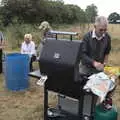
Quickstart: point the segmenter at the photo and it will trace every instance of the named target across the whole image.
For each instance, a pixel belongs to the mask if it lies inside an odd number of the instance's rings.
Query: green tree
[[[116,23],[117,20],[120,20],[120,15],[116,12],[112,12],[114,13],[111,13],[108,17],[109,22],[112,23]]]
[[[0,12],[2,17],[1,17],[4,24],[4,25],[13,24],[20,23],[18,24],[24,23],[37,24],[44,20],[46,20],[51,23],[69,23],[82,22],[80,23],[87,22],[93,22],[95,17],[97,14],[97,7],[93,4],[89,6],[87,6],[86,11],[83,11],[79,6],[75,5],[71,5],[69,4],[65,5],[63,1],[64,0],[2,0],[2,5],[4,6],[0,8]]]
[[[90,4],[92,5],[87,6],[85,10],[86,14],[86,18],[88,23],[92,23],[91,22],[93,23],[95,19],[96,15],[97,17],[98,10],[97,12],[97,8],[94,4]]]
[[[37,20],[42,21],[44,17],[44,10],[46,6],[46,2],[48,1],[45,0],[2,0],[2,4],[4,5],[3,10],[4,8],[4,12],[2,9],[2,13],[5,22],[8,18],[9,22],[10,20],[9,24],[12,20],[13,19],[15,18],[13,17],[17,18],[18,22],[19,24],[19,22],[22,23],[34,23],[39,21]]]

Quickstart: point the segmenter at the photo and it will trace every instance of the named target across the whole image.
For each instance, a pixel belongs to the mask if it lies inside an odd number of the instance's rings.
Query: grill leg
[[[44,120],[48,120],[47,110],[48,108],[48,91],[46,87],[46,84],[44,87]]]
[[[83,117],[89,117],[90,120],[94,120],[94,115],[95,109],[97,98],[98,97],[92,94],[86,94],[84,95],[83,104]]]

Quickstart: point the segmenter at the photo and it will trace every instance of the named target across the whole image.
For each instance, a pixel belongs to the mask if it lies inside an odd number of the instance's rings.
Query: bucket
[[[8,90],[16,91],[23,90],[27,88],[28,88],[28,84],[29,78],[28,74],[29,72],[29,56],[25,54],[15,53],[9,53],[11,54],[6,54],[3,64],[3,70],[5,78],[6,86]]]
[[[96,106],[95,115],[95,120],[117,120],[118,116],[117,110],[115,106],[111,106],[113,107],[109,110],[105,110],[99,105]]]

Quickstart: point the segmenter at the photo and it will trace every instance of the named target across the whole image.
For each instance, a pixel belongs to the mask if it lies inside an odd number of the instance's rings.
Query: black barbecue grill
[[[77,41],[59,40],[46,40],[44,47],[42,51],[39,63],[41,74],[46,75],[48,76],[48,80],[45,83],[45,103],[44,105],[45,109],[44,120],[48,120],[48,116],[46,116],[47,112],[48,102],[48,94],[47,92],[48,90],[62,94],[69,97],[77,99],[80,101],[79,104],[79,115],[78,113],[79,118],[82,118],[83,116],[83,111],[85,111],[87,110],[82,108],[85,107],[86,107],[87,104],[84,105],[84,99],[89,99],[91,96],[90,103],[89,111],[89,116],[93,116],[94,109],[93,108],[95,107],[90,107],[95,105],[94,95],[90,93],[88,93],[83,90],[83,86],[87,80],[87,76],[79,73],[79,65],[82,53],[82,43],[81,41]],[[86,98],[88,97],[84,97],[88,95],[90,97]]]
[[[81,54],[81,47],[82,43],[80,40],[80,42],[60,40],[46,40],[46,42],[40,58],[40,66],[41,74],[44,74],[48,76],[48,80],[46,81],[46,85],[47,89],[52,90],[56,92],[70,96],[79,96],[80,89],[80,85],[77,85],[79,84],[75,82],[78,81],[79,71],[79,65]]]
[[[71,40],[66,40],[56,39],[58,40],[52,39],[46,39],[45,45],[44,46],[40,57],[39,62],[40,71],[42,75],[47,75],[48,77],[47,81],[45,82],[44,89],[44,120],[81,120],[83,116],[89,116],[91,120],[92,120],[95,106],[96,96],[95,96],[91,93],[89,93],[83,90],[83,85],[86,83],[88,75],[84,75],[79,73],[79,65],[82,53],[82,41],[78,40],[72,40],[72,37],[71,38]],[[47,111],[48,111],[48,92],[49,90],[65,96],[67,96],[78,100],[79,111],[77,116],[72,116],[69,114],[67,114],[68,117],[64,119],[60,118],[57,119],[57,118],[54,119],[54,117],[49,118]],[[71,36],[76,34],[70,33],[72,34],[69,33]],[[86,99],[87,101],[89,98],[89,102],[86,103]],[[56,30],[55,32],[56,36],[57,34]],[[63,101],[63,99],[59,98],[62,99],[59,101]],[[61,33],[59,32],[58,32],[59,35]]]

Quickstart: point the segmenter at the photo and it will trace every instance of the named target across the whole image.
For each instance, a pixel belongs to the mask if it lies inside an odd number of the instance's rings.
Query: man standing
[[[37,49],[37,53],[38,59],[40,57],[42,50],[43,47],[47,38],[52,37],[52,34],[49,33],[50,30],[52,30],[52,28],[49,23],[50,22],[45,21],[41,22],[41,23],[39,27],[39,29],[41,33],[41,40],[39,45]]]
[[[104,16],[98,16],[95,21],[94,28],[91,32],[90,30],[87,34],[86,33],[83,39],[83,47],[82,52],[83,52],[82,56],[82,60],[80,66],[80,73],[83,73],[91,75],[91,74],[101,72],[99,71],[103,71],[104,67],[108,61],[108,56],[110,52],[111,48],[111,38],[109,34],[107,33],[108,21]]]
[[[0,73],[2,73],[2,54],[4,46],[5,41],[4,43],[4,37],[2,32],[0,32]]]

